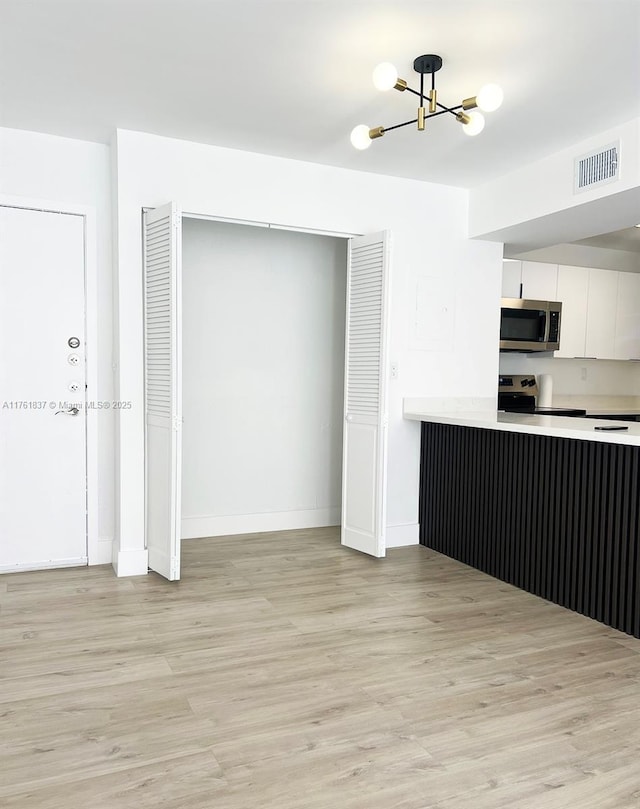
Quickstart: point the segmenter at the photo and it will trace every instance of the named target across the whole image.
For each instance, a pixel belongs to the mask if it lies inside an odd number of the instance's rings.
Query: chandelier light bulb
[[[485,112],[491,112],[499,108],[503,102],[504,94],[501,88],[496,84],[487,84],[481,88],[476,97],[478,108]]]
[[[398,79],[398,74],[396,68],[390,63],[386,62],[377,65],[373,72],[372,78],[374,86],[381,91],[386,91],[393,89]]]
[[[367,149],[371,144],[371,139],[369,133],[370,129],[368,125],[361,124],[355,127],[352,131],[350,137],[351,142],[354,147],[359,150]]]
[[[483,129],[485,125],[485,121],[484,116],[480,113],[474,111],[467,114],[470,119],[469,123],[463,124],[462,128],[465,134],[472,136],[479,134]]]

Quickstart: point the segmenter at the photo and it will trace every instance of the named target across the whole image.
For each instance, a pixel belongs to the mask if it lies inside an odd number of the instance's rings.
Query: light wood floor
[[[183,580],[172,585],[155,576],[117,580],[109,568],[85,568],[1,576],[0,803],[4,809],[399,809],[621,809],[640,806],[640,641],[557,607],[420,547],[392,550],[384,561],[341,549],[334,528],[183,542]]]

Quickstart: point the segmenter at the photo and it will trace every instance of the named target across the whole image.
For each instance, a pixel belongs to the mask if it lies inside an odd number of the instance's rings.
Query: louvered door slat
[[[349,254],[346,343],[345,414],[343,479],[342,544],[375,556],[383,556],[385,551],[386,421],[386,360],[388,293],[388,239],[385,233],[351,240]]]
[[[145,362],[145,386],[146,534],[150,568],[171,581],[180,576],[181,468],[181,374],[180,369],[181,267],[181,221],[175,205],[170,204],[145,213],[144,224]]]

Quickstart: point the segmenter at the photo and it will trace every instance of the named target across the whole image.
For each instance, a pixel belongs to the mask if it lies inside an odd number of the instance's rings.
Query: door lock
[[[73,336],[68,339],[68,346],[73,349],[77,349],[80,345],[80,339],[74,336]]]

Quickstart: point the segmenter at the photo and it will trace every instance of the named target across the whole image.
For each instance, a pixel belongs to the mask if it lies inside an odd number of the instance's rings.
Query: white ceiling
[[[4,0],[0,0],[0,125],[107,143],[116,126],[196,141],[355,169],[472,187],[640,115],[640,4],[635,0],[386,0]],[[356,152],[349,143],[349,131],[358,123],[389,126],[415,117],[415,97],[397,92],[379,93],[371,85],[370,72],[379,61],[392,61],[414,87],[413,58],[423,53],[439,53],[445,62],[437,77],[439,100],[454,106],[489,81],[503,85],[506,99],[501,109],[487,116],[485,132],[469,139],[450,115],[437,117],[422,134],[409,127],[376,140],[367,152]]]
[[[599,235],[579,240],[574,243],[578,244],[608,249],[621,250],[634,253],[640,253],[640,228],[632,227],[612,232]],[[640,220],[640,211],[638,217]]]

